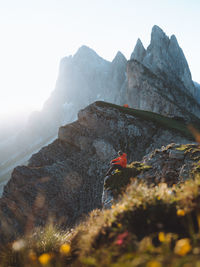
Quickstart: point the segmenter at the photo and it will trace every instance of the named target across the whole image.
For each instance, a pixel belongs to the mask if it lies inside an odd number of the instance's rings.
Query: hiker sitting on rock
[[[118,152],[119,157],[114,159],[110,162],[111,166],[110,168],[106,174],[106,176],[107,176],[111,175],[113,170],[117,169],[120,170],[124,168],[126,168],[127,162],[127,156],[125,152],[124,154],[121,150],[119,151]]]

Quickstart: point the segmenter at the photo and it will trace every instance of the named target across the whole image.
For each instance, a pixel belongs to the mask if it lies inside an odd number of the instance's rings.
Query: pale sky
[[[86,45],[92,48],[102,57],[111,61],[119,50],[129,59],[138,38],[141,39],[146,48],[150,41],[151,29],[155,24],[162,28],[165,33],[169,36],[175,34],[189,64],[193,79],[200,83],[199,67],[200,31],[200,0],[0,0],[0,118],[9,114],[13,114],[22,113],[27,114],[33,110],[39,110],[54,89],[58,73],[59,63],[62,57],[74,54],[80,46]]]

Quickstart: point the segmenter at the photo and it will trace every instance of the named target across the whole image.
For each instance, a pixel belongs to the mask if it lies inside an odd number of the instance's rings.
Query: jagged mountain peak
[[[146,53],[146,51],[141,40],[140,39],[139,37],[136,44],[136,45],[132,54],[131,53],[131,58],[129,59],[134,59],[140,61],[138,62],[142,62]]]
[[[152,29],[151,36],[151,40],[150,44],[147,49],[147,54],[152,53],[155,55],[162,56],[162,52],[165,51],[167,51],[169,44],[170,40],[168,36],[167,36],[161,28],[156,25],[154,25]]]
[[[85,45],[82,45],[77,51],[75,55],[75,56],[80,54],[83,55],[94,55],[98,56],[96,52],[92,49],[89,47]]]
[[[191,76],[190,70],[186,59],[184,54],[174,34],[169,38],[162,29],[158,25],[154,25],[152,29],[151,36],[151,41],[149,46],[145,50],[142,43],[139,38],[137,42],[134,50],[131,55],[131,59],[134,59],[140,62],[152,72],[158,75],[164,75],[168,81],[173,83],[177,85],[179,82],[179,87],[190,95],[196,98],[195,88],[192,81]]]
[[[83,60],[85,61],[85,60],[89,62],[90,61],[100,62],[100,61],[109,63],[110,62],[106,60],[99,56],[94,50],[89,47],[85,45],[84,45],[82,46],[81,46],[73,57],[73,61],[76,62],[76,61],[79,62]]]
[[[152,27],[151,37],[151,41],[153,41],[155,37],[157,40],[157,38],[162,39],[160,38],[165,38],[169,39],[165,33],[159,26],[155,25]]]
[[[182,73],[180,74],[184,75],[185,72],[187,72],[189,76],[190,80],[191,79],[191,75],[187,61],[183,52],[183,51],[179,45],[179,44],[175,35],[172,35],[170,39],[169,49],[169,53],[171,56],[171,60],[173,60],[173,64],[175,64],[177,69],[179,68]]]
[[[112,62],[112,63],[116,64],[121,63],[126,63],[127,61],[126,57],[119,51],[118,51]]]

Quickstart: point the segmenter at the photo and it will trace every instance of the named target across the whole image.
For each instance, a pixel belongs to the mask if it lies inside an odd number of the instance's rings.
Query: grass
[[[200,258],[200,227],[199,198],[200,176],[196,175],[194,180],[189,180],[181,185],[168,188],[166,184],[161,184],[157,186],[148,186],[144,183],[135,180],[128,188],[120,202],[113,206],[111,210],[103,212],[96,217],[95,222],[92,213],[88,222],[81,225],[72,240],[72,246],[78,247],[80,252],[76,264],[85,264],[82,266],[183,266],[188,262],[196,265]],[[91,225],[95,226],[95,231],[91,231]],[[86,225],[90,227],[86,230]]]
[[[131,179],[144,172],[147,170],[151,169],[151,166],[144,165],[143,163],[137,162],[132,162],[132,163],[127,165],[127,168],[123,169],[120,171],[115,172],[114,175],[110,176],[109,179],[106,180],[105,185],[104,184],[105,189],[109,189],[112,193],[115,199],[116,198],[124,191],[126,187],[131,181]]]
[[[70,252],[71,248],[69,244],[71,234],[69,231],[65,231],[61,230],[57,227],[52,225],[53,224],[49,224],[43,228],[37,228],[31,233],[19,239],[0,248],[0,266],[20,267],[25,266],[63,266],[71,261]]]
[[[153,112],[135,109],[131,108],[127,108],[113,104],[101,101],[96,101],[96,105],[100,107],[104,107],[117,109],[119,112],[133,116],[135,116],[143,120],[147,120],[148,121],[153,122],[159,126],[164,128],[173,130],[182,135],[192,140],[194,140],[194,138],[191,132],[188,128],[186,124],[184,122],[167,117]]]

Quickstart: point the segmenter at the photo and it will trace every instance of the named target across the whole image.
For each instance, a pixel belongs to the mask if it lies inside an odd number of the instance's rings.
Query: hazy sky
[[[0,0],[0,118],[9,113],[25,112],[27,114],[31,110],[40,109],[45,100],[48,98],[54,88],[58,72],[59,63],[61,58],[75,53],[80,46],[86,45],[94,49],[99,55],[108,60],[112,60],[119,49],[129,60],[130,55],[133,50],[138,37],[140,37],[145,47],[149,44],[151,31],[152,26],[156,24],[161,27],[168,36],[175,34],[179,43],[183,50],[192,72],[193,80],[200,82],[199,67],[200,31],[200,0]]]

